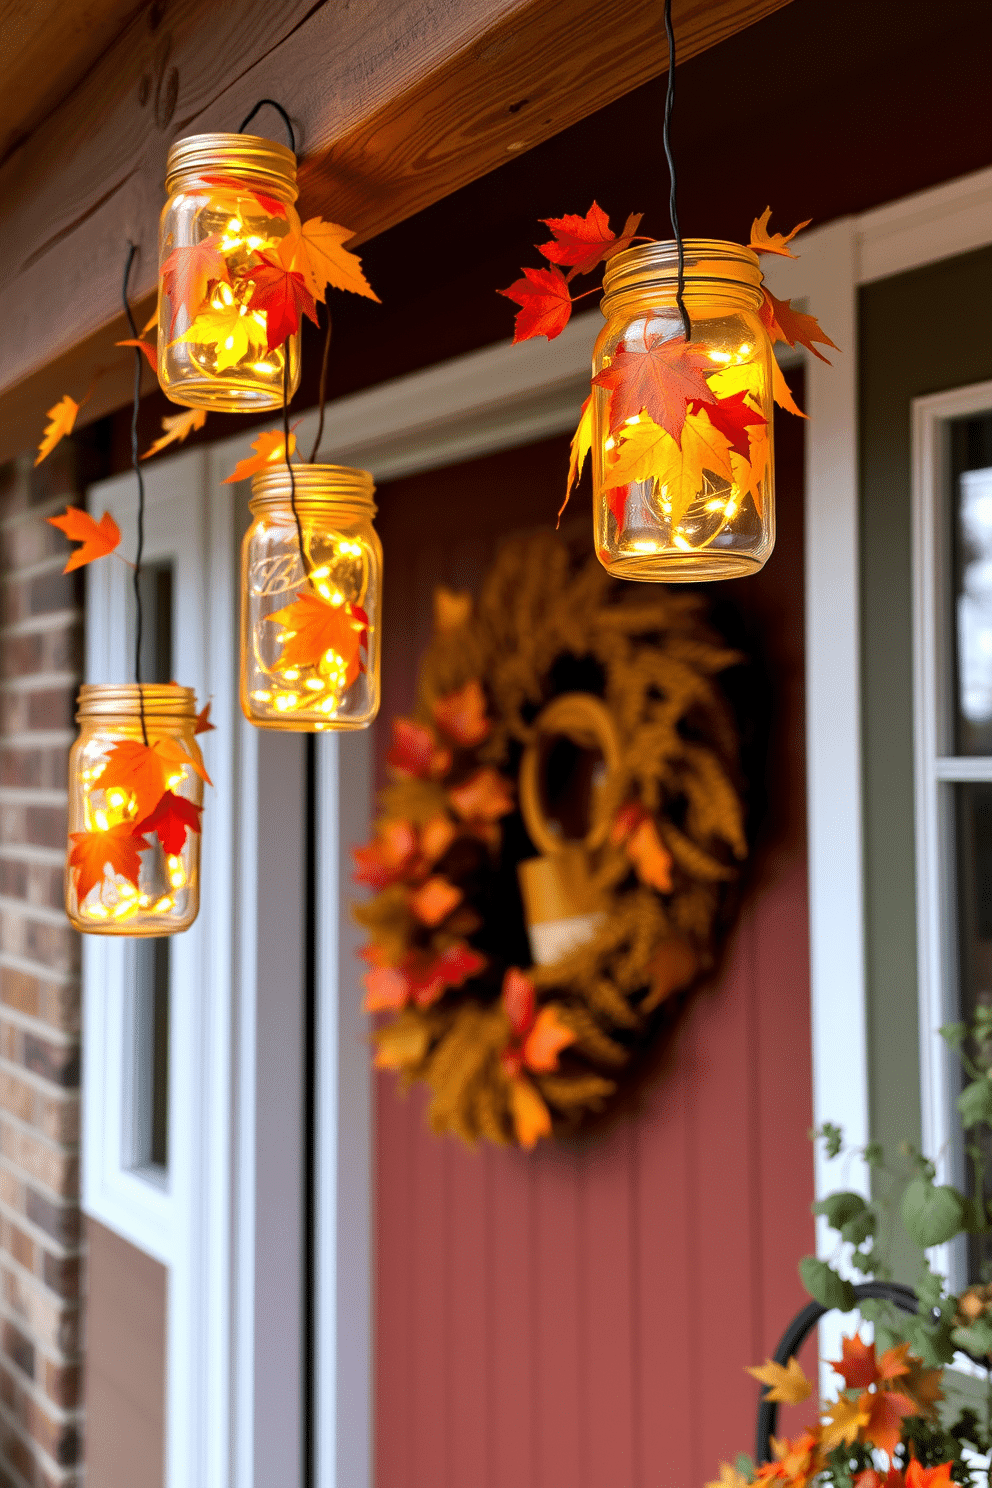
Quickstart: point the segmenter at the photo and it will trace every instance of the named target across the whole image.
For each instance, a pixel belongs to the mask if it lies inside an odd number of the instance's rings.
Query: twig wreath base
[[[436,1132],[531,1147],[541,1137],[574,1130],[618,1098],[654,1036],[665,1002],[713,967],[719,949],[722,905],[746,852],[735,721],[715,679],[741,659],[704,625],[698,598],[657,588],[633,590],[610,579],[595,559],[576,569],[563,542],[548,533],[508,541],[498,554],[475,607],[468,596],[437,591],[435,635],[421,668],[414,718],[393,720],[392,783],[382,792],[373,841],[354,850],[357,879],[377,891],[353,912],[368,931],[367,1007],[388,1017],[376,1031],[376,1064],[431,1087],[430,1123]],[[547,964],[533,964],[517,872],[534,867],[534,788],[524,780],[549,703],[574,699],[612,719],[615,742],[590,792],[599,826],[547,859],[551,878],[570,862],[584,877],[585,936]]]

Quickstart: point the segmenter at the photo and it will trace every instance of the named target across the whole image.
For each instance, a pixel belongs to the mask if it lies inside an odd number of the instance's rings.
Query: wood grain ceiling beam
[[[320,0],[244,0],[229,6],[206,0],[157,0],[131,23],[61,106],[0,167],[0,459],[32,445],[46,408],[64,392],[81,397],[94,373],[104,367],[86,411],[91,419],[128,401],[132,368],[112,343],[126,334],[120,306],[121,277],[128,240],[140,246],[133,287],[142,320],[151,312],[166,153],[172,140],[187,133],[234,129],[260,96],[276,97],[291,111],[300,143],[302,207],[355,227],[358,242],[370,238],[662,73],[668,67],[659,0]],[[789,0],[673,0],[679,60],[688,59],[783,6]],[[262,117],[258,125],[278,137],[278,119]]]

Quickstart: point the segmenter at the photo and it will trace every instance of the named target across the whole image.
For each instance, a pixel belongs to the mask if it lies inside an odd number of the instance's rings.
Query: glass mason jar
[[[256,726],[309,732],[365,728],[376,717],[380,699],[380,626],[382,583],[382,547],[373,526],[375,485],[369,472],[330,465],[297,464],[292,466],[298,524],[292,508],[289,466],[282,464],[268,467],[253,478],[250,507],[254,518],[242,548],[241,704],[246,717]]]
[[[595,547],[605,568],[624,579],[681,582],[724,579],[756,572],[770,556],[774,543],[772,348],[759,314],[762,301],[760,261],[750,249],[726,241],[685,239],[684,301],[692,326],[688,345],[676,301],[677,255],[675,242],[651,242],[619,253],[606,265],[602,309],[607,321],[594,348],[592,445]]]
[[[170,147],[166,171],[167,202],[161,215],[159,245],[158,380],[165,394],[178,404],[237,412],[282,407],[286,357],[289,361],[288,395],[295,393],[300,377],[300,332],[269,350],[266,310],[251,307],[256,287],[255,274],[268,260],[277,265],[280,241],[301,226],[296,210],[296,156],[288,147],[261,137],[233,134],[203,134],[180,139]]]
[[[194,691],[175,685],[142,685],[146,747],[137,685],[84,684],[77,700],[80,733],[69,754],[69,849],[65,881],[67,914],[80,931],[141,937],[169,935],[190,927],[199,909],[200,812],[203,796],[202,759],[194,734],[196,715]]]

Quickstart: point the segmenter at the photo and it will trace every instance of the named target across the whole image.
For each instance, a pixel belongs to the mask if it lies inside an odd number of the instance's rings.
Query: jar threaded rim
[[[131,719],[140,719],[143,709],[146,719],[179,721],[196,720],[196,695],[194,689],[172,684],[96,683],[81,685],[77,699],[77,720],[104,718],[118,715]]]
[[[281,190],[293,203],[298,195],[296,180],[297,156],[288,146],[261,136],[223,133],[189,135],[173,142],[168,152],[165,182],[166,191],[171,194],[183,176],[219,173],[239,180],[256,181]]]
[[[373,477],[368,471],[338,465],[301,463],[292,465],[292,483],[287,463],[279,461],[256,473],[252,480],[250,506],[253,511],[276,506],[289,506],[294,487],[298,505],[344,507],[365,511],[374,516],[377,509],[373,499],[376,489]]]
[[[758,256],[751,248],[730,241],[687,237],[683,242],[685,282],[687,290],[723,284],[741,290],[752,291],[760,303],[762,272]],[[602,311],[609,314],[608,306],[626,293],[654,288],[673,293],[678,277],[678,247],[673,239],[635,245],[613,256],[604,270]]]

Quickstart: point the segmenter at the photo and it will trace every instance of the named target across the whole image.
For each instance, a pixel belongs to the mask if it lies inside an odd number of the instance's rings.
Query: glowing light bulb
[[[98,831],[106,831],[109,829],[109,822],[106,812],[98,809],[94,810],[94,818],[96,822]]]
[[[728,364],[731,360],[731,354],[715,349],[710,349],[707,354],[711,360],[719,364]]]
[[[680,533],[676,532],[673,536],[673,542],[676,547],[683,551],[692,551],[692,544]]]

